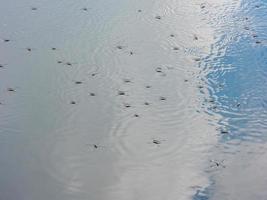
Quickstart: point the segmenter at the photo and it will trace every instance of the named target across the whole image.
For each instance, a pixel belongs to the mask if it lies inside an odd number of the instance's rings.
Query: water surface
[[[92,199],[96,200],[115,199],[129,200],[140,199],[156,200],[193,199],[266,199],[266,174],[264,170],[266,154],[266,69],[266,1],[211,0],[203,1],[148,0],[141,2],[130,0],[95,1],[87,0],[66,1],[56,0],[23,1],[12,0],[1,4],[0,10],[0,110],[0,199],[13,200],[17,199],[28,200],[77,200]]]

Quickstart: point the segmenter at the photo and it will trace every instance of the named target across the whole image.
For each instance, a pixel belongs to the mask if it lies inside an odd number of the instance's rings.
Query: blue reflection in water
[[[266,142],[267,138],[267,44],[267,0],[260,1],[242,1],[238,13],[234,13],[224,25],[219,28],[215,22],[214,25],[218,33],[218,38],[216,43],[212,46],[210,55],[205,58],[204,62],[200,65],[203,69],[209,92],[206,111],[210,114],[219,114],[221,118],[218,123],[220,127],[218,131],[221,133],[220,142],[223,144],[233,139],[237,139],[241,141],[256,142]],[[192,200],[203,200],[210,199],[213,193],[212,188],[215,183],[212,183],[209,187],[202,190],[197,191]]]
[[[206,200],[210,199],[211,196],[214,183],[214,181],[211,181],[211,182],[210,186],[207,187],[203,189],[198,189],[192,199],[193,200]]]
[[[244,4],[250,8],[244,7],[240,15],[237,20],[244,19],[236,29],[231,32],[225,31],[225,35],[222,35],[220,40],[213,46],[212,51],[218,53],[208,57],[206,64],[210,71],[207,76],[208,83],[210,88],[210,96],[215,99],[216,108],[210,112],[219,113],[222,117],[219,123],[222,127],[221,133],[227,133],[222,135],[222,141],[237,138],[256,142],[265,141],[266,137],[264,133],[267,129],[267,115],[266,111],[267,101],[267,87],[266,83],[267,79],[267,47],[267,23],[266,6],[257,2],[252,4]]]

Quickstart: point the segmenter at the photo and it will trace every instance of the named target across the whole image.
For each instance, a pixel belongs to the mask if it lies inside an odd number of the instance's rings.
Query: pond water
[[[267,174],[266,170],[267,158],[267,17],[267,0],[207,0],[203,1],[155,0],[136,1],[132,0],[77,0],[73,1],[53,0],[12,0],[2,2],[0,9],[0,200],[86,200],[137,200],[141,199],[152,200],[205,200],[212,199],[239,200],[266,199]]]

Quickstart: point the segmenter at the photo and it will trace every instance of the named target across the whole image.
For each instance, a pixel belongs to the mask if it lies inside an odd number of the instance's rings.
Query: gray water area
[[[0,175],[0,200],[138,200],[142,199],[151,200],[205,200],[209,199],[240,200],[267,200],[266,144],[267,122],[267,87],[266,48],[267,34],[266,13],[267,5],[265,1],[225,0],[188,1],[176,0],[146,0],[142,1],[126,0],[64,0],[12,0],[1,2],[0,11]]]

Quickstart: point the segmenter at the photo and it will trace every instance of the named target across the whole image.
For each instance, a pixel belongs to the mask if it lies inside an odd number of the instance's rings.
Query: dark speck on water
[[[214,99],[210,99],[209,101],[210,103],[214,103],[216,101]]]
[[[211,109],[216,110],[217,108],[217,106],[212,106]]]
[[[118,95],[122,96],[126,94],[125,93],[124,91],[118,91]]]
[[[15,92],[15,89],[13,88],[8,88],[7,90],[11,92]]]
[[[156,72],[162,73],[160,72],[162,72],[162,68],[161,67],[157,67],[159,68],[156,68]]]
[[[123,47],[119,45],[118,44],[117,49],[121,49],[119,50],[123,49]]]
[[[69,102],[72,104],[76,104],[76,102],[74,101]]]
[[[175,37],[175,35],[173,34],[171,34],[170,37]]]
[[[84,11],[88,11],[89,10],[85,7],[81,9]]]
[[[223,84],[219,84],[218,87],[220,88],[224,88],[224,85]]]
[[[75,84],[82,84],[82,81],[75,81]]]
[[[154,138],[153,143],[158,145],[162,143],[158,140],[155,139]]]
[[[199,58],[195,58],[194,60],[198,62],[198,61],[202,60]]]
[[[161,96],[160,99],[162,101],[166,100],[166,97]]]
[[[90,96],[95,96],[95,93],[90,93]]]
[[[61,64],[63,62],[61,61],[57,61],[58,64]]]
[[[256,41],[256,44],[260,44],[262,42],[260,41]]]
[[[145,102],[144,105],[151,105],[147,102]]]
[[[57,49],[54,47],[50,49],[55,50]]]
[[[180,49],[177,47],[173,47],[173,51],[174,50],[176,51]]]
[[[140,10],[139,8],[138,12],[142,12],[141,8]]]
[[[221,134],[228,134],[229,133],[228,130],[223,129],[219,132],[221,132]]]
[[[29,52],[33,50],[30,48],[26,48],[28,52],[29,50]]]
[[[134,117],[139,117],[139,115],[137,114],[135,114]]]
[[[36,7],[32,7],[31,10],[37,10],[37,8]]]
[[[129,79],[123,79],[124,83],[130,83],[132,81]]]
[[[249,27],[244,27],[245,30],[249,30]]]
[[[72,63],[68,62],[67,61],[66,65],[71,66],[72,66]]]
[[[149,85],[147,85],[146,88],[148,88],[148,89],[152,87]]]
[[[155,18],[159,20],[161,19],[161,16],[156,16]]]
[[[128,103],[124,103],[124,107],[129,108],[132,106]]]
[[[224,160],[220,161],[210,160],[211,164],[212,163],[214,164],[210,167],[220,167],[224,168],[227,167],[223,164]]]
[[[4,42],[9,42],[11,40],[8,39],[4,39]]]

